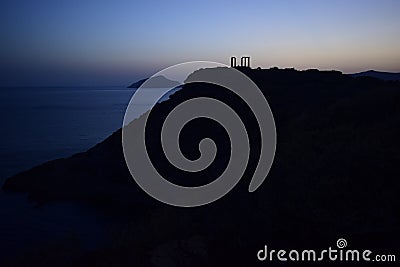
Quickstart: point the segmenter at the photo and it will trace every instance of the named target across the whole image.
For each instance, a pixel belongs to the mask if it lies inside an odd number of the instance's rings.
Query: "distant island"
[[[368,71],[351,74],[348,75],[355,77],[371,77],[376,78],[387,81],[400,81],[400,73],[383,72],[372,70],[368,70],[370,71]]]

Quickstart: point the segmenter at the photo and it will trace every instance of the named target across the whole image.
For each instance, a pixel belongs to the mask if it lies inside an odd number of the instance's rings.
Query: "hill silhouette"
[[[142,79],[128,86],[128,88],[134,88],[136,89],[144,85],[144,88],[158,88],[167,86],[167,88],[172,88],[180,85],[180,83],[176,81],[173,81],[168,79],[163,76],[154,76],[154,77]]]
[[[356,77],[370,77],[377,78],[382,80],[391,81],[400,81],[400,73],[382,72],[378,71],[371,70],[367,71],[358,73],[350,74],[351,76]]]
[[[215,162],[200,174],[190,175],[176,169],[168,163],[161,149],[159,134],[163,120],[175,106],[190,98],[204,96],[216,98],[230,105],[244,121],[251,137],[251,149],[250,162],[241,181],[228,195],[210,205],[189,209],[170,207],[152,199],[137,186],[130,175],[123,158],[120,129],[105,140],[87,151],[68,158],[51,161],[9,178],[3,186],[4,191],[28,193],[31,200],[42,204],[52,201],[87,202],[110,214],[123,214],[129,224],[108,247],[91,253],[77,256],[72,262],[74,266],[101,266],[106,262],[113,262],[117,266],[135,265],[146,266],[245,266],[257,264],[256,252],[266,244],[278,248],[315,248],[333,246],[338,238],[346,237],[353,247],[394,251],[397,246],[400,222],[397,209],[400,186],[399,152],[400,140],[400,84],[367,77],[353,77],[334,71],[279,69],[242,69],[259,87],[267,99],[274,114],[278,137],[275,161],[265,183],[253,194],[247,192],[249,181],[258,159],[257,155],[260,139],[255,120],[247,106],[236,96],[221,88],[207,84],[186,84],[166,101],[157,104],[150,115],[151,127],[146,130],[148,150],[159,171],[177,184],[189,186],[204,184],[216,178],[229,160],[229,141],[223,128],[208,120],[197,119],[181,131],[181,144],[183,153],[192,160],[199,156],[198,141],[208,136],[216,142],[218,150]],[[63,266],[56,258],[48,264]],[[191,75],[201,75],[201,71],[216,71],[208,68]],[[30,262],[38,261],[37,257],[31,257]]]

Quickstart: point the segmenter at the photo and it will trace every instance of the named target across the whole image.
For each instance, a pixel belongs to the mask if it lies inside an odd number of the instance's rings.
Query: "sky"
[[[231,56],[251,56],[251,67],[294,67],[298,69],[318,68],[323,69],[334,69],[349,73],[372,69],[384,71],[400,72],[400,0],[306,1],[287,0],[239,1],[217,1],[213,0],[191,1],[135,1],[65,0],[9,1],[0,1],[0,86],[40,85],[69,86],[126,85],[138,79],[143,78],[171,65],[187,61],[200,60],[214,61],[228,64]]]

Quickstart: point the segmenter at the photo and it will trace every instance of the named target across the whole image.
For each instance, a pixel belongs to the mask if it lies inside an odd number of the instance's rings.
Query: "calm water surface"
[[[121,127],[125,110],[134,90],[116,87],[99,87],[97,88],[0,88],[0,116],[2,124],[0,128],[0,183],[3,184],[5,178],[49,160],[62,157],[67,157],[75,153],[84,151],[103,140],[113,132]],[[89,207],[70,203],[55,203],[37,207],[33,203],[29,203],[23,194],[11,195],[0,192],[0,262],[7,257],[13,257],[25,249],[39,245],[50,240],[72,236],[78,236],[83,247],[89,247],[100,244],[109,226],[106,218],[102,217]]]

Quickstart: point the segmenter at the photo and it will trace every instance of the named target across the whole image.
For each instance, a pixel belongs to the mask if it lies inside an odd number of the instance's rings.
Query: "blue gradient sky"
[[[270,67],[275,66],[282,67],[336,69],[346,72],[356,72],[371,69],[400,72],[400,1],[394,0],[370,1],[289,1],[285,0],[275,1],[123,1],[21,1],[1,1],[0,6],[1,23],[0,66],[1,75],[0,86],[9,85],[122,85],[143,77],[169,65],[190,60],[210,60],[228,64],[230,55],[252,55],[252,66]]]

